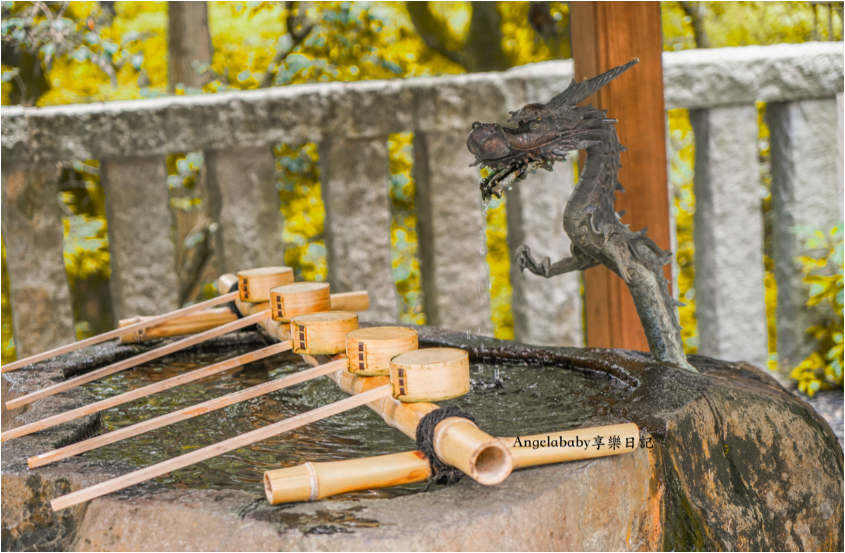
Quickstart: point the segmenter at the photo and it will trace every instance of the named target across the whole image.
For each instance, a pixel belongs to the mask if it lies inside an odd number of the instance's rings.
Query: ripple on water
[[[481,428],[495,436],[516,436],[577,428],[630,393],[619,381],[603,375],[551,367],[493,364],[473,364],[471,368],[472,387],[469,395],[439,404],[457,404],[475,416]],[[328,461],[408,451],[414,444],[402,433],[389,427],[368,408],[360,408],[162,476],[157,481],[176,488],[235,489],[261,493],[264,470],[297,465],[309,461]],[[347,397],[330,379],[323,377],[250,400],[85,453],[88,458],[110,461],[119,460],[142,468]],[[114,408],[103,413],[104,433],[303,370],[308,367],[298,356],[283,354]],[[230,353],[199,354],[124,372],[85,386],[98,400],[131,390],[234,356]],[[420,491],[421,484],[347,495],[343,497],[392,497]],[[495,383],[494,374],[499,373],[500,383]]]

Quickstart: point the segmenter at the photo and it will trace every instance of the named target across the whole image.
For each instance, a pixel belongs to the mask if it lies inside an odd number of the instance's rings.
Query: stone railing
[[[329,278],[334,291],[368,289],[372,297],[371,320],[395,320],[399,305],[391,271],[389,181],[386,142],[389,133],[413,132],[420,244],[426,316],[430,324],[485,333],[491,331],[487,267],[478,252],[484,247],[484,220],[477,187],[478,176],[464,142],[472,121],[501,121],[508,111],[531,101],[546,101],[572,79],[571,61],[536,64],[498,73],[388,81],[293,86],[268,90],[34,109],[14,107],[2,108],[2,219],[19,356],[73,339],[73,322],[62,258],[62,239],[53,169],[58,161],[98,159],[106,196],[112,271],[110,286],[115,317],[157,313],[176,307],[177,280],[166,181],[165,155],[203,149],[213,217],[218,224],[220,271],[281,263],[283,259],[273,145],[319,142]],[[842,217],[842,42],[664,53],[666,108],[690,108],[696,143],[696,289],[702,353],[763,364],[767,355],[763,278],[763,242],[755,101],[767,101],[771,133],[781,326],[778,345],[789,354],[802,346],[801,296],[793,263],[797,242],[787,229],[797,224],[828,225]],[[546,281],[512,274],[516,337],[527,342],[576,345],[581,343],[581,309],[577,274]],[[524,242],[553,257],[569,251],[559,219],[573,184],[572,166],[557,167],[553,174],[540,172],[507,196],[510,251]]]

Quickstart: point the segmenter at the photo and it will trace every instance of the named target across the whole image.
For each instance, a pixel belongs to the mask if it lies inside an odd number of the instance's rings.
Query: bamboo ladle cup
[[[134,367],[146,362],[156,359],[221,335],[241,329],[269,318],[271,314],[269,308],[246,317],[144,353],[139,355],[64,381],[23,396],[9,400],[6,405],[10,410],[99,379]],[[238,272],[239,296],[242,301],[251,302],[268,302],[270,288],[292,282],[293,274],[292,269],[285,267],[271,267]]]
[[[469,366],[466,352],[449,348],[434,348],[438,350],[416,350],[425,354],[409,358],[395,371],[391,367],[391,383],[313,410],[224,441],[52,500],[51,505],[55,511],[110,493],[167,473],[280,434],[383,398],[417,397],[423,395],[435,400],[455,397],[469,390]],[[489,437],[468,420],[451,418],[441,422],[438,426],[445,425],[442,437],[434,440],[442,444],[438,454],[445,462],[462,469],[467,462],[475,464],[464,471],[473,471],[477,480],[498,483],[508,476],[512,469],[512,458],[507,448],[499,440],[488,446]],[[417,359],[437,361],[428,365],[417,363]],[[408,356],[418,352],[409,352],[398,357]]]
[[[264,475],[265,493],[269,504],[319,500],[345,493],[423,482],[430,477],[431,471],[429,462],[420,450],[358,459],[325,462],[309,462],[301,465],[268,471]],[[612,425],[519,437],[522,444],[554,438],[560,443],[572,442],[577,438],[587,443],[588,447],[550,446],[534,448],[530,445],[517,446],[515,438],[501,438],[509,446],[515,470],[534,466],[596,458],[632,452],[636,450],[639,434],[638,426],[633,423]],[[622,445],[616,450],[605,443],[602,449],[594,449],[597,435],[607,439],[610,435],[619,437]]]

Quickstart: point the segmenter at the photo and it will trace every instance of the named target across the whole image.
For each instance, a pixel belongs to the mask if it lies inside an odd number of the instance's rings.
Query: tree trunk
[[[210,64],[212,59],[212,49],[208,24],[207,3],[202,2],[168,1],[169,11],[169,51],[168,84],[170,92],[174,91],[179,84],[185,87],[200,88],[208,79],[207,74],[201,74],[197,70],[201,65]]]

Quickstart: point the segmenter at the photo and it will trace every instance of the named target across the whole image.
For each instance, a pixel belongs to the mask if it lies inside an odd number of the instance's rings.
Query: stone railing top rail
[[[60,160],[160,155],[178,152],[308,140],[317,141],[332,135],[359,138],[384,136],[393,132],[467,129],[473,120],[500,121],[506,112],[529,101],[545,101],[565,87],[573,75],[571,60],[533,64],[502,72],[399,80],[299,85],[261,90],[40,108],[2,107],[2,153],[5,161]],[[666,52],[663,56],[666,108],[703,108],[761,100],[770,102],[834,96],[843,91],[843,42],[832,42]]]

